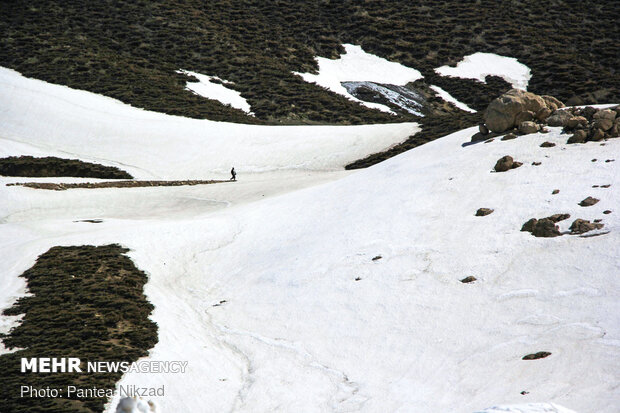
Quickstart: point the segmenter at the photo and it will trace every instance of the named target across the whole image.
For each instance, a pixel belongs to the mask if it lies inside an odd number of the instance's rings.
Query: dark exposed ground
[[[65,159],[54,157],[49,157],[37,158],[30,156],[22,156],[14,157],[0,158],[0,175],[7,176],[34,177],[81,177],[111,179],[132,179],[133,177],[128,173],[117,168],[73,159]]]
[[[186,186],[203,185],[220,183],[233,182],[228,180],[179,180],[175,181],[123,181],[103,182],[89,183],[91,182],[81,183],[44,183],[38,182],[10,183],[6,186],[22,186],[30,188],[60,191],[70,189],[76,189],[80,188],[85,189],[108,188],[129,188],[144,187],[167,186]]]
[[[470,80],[454,79],[437,76],[432,69],[447,64],[455,64],[465,55],[480,51],[515,57],[532,69],[531,92],[556,96],[564,101],[591,103],[620,101],[620,58],[618,53],[620,2],[553,0],[542,2],[535,0],[467,1],[353,0],[268,1],[258,0],[138,0],[134,1],[36,0],[28,1],[6,0],[0,10],[0,65],[15,69],[28,76],[110,96],[138,107],[183,116],[252,123],[371,123],[408,120],[405,116],[396,117],[360,106],[293,75],[292,71],[304,72],[316,69],[314,55],[337,58],[343,43],[359,44],[368,52],[420,70],[429,82],[440,86],[458,99],[479,110],[504,90],[505,82],[491,81],[489,86]],[[253,107],[256,118],[183,90],[188,77],[174,72],[180,68],[229,79]]]
[[[0,356],[0,412],[15,413],[64,412],[86,413],[102,411],[107,399],[45,398],[20,397],[20,386],[64,388],[69,385],[87,388],[113,389],[123,373],[48,373],[44,374],[20,373],[20,357],[78,357],[84,362],[81,369],[85,370],[85,361],[134,361],[146,355],[157,341],[157,325],[148,318],[153,308],[142,292],[148,276],[136,267],[125,254],[128,250],[118,245],[98,246],[55,247],[40,256],[35,265],[23,273],[30,295],[19,299],[12,307],[4,311],[5,316],[24,314],[23,321],[8,334],[0,337],[7,348],[21,348],[21,350]]]

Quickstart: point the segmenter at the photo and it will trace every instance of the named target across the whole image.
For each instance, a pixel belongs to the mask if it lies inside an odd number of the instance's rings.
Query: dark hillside
[[[139,107],[183,116],[255,123],[363,123],[405,120],[407,116],[396,117],[360,106],[297,77],[290,72],[315,69],[314,56],[338,57],[342,43],[359,44],[367,51],[418,69],[431,81],[478,110],[503,90],[478,83],[434,76],[433,68],[457,62],[465,55],[480,51],[515,57],[532,69],[531,91],[578,103],[620,102],[620,59],[618,55],[620,2],[574,1],[465,1],[403,0],[273,1],[255,0],[201,1],[196,0],[136,1],[33,0],[26,2],[11,0],[2,2],[0,26],[0,65],[15,69],[27,76],[107,95]],[[252,106],[257,118],[249,117],[240,111],[183,90],[188,77],[174,72],[180,68],[229,79]]]

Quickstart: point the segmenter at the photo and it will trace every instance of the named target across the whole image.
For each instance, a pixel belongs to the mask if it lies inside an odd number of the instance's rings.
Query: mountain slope
[[[466,81],[438,76],[433,69],[446,65],[454,65],[467,55],[478,52],[489,52],[516,58],[532,69],[531,91],[586,103],[620,101],[617,44],[620,34],[617,22],[620,4],[613,2],[555,0],[543,3],[531,0],[488,2],[431,1],[305,1],[282,0],[275,2],[248,0],[220,1],[179,0],[93,3],[80,0],[66,1],[35,0],[27,2],[10,0],[0,12],[0,65],[18,70],[27,76],[107,95],[138,107],[184,116],[251,123],[359,123],[397,121],[389,115],[367,109],[304,81],[293,73],[317,69],[316,56],[335,58],[343,52],[342,43],[361,45],[366,51],[421,71],[427,81],[444,89],[457,99],[479,110],[506,88],[503,82],[489,89],[472,80]],[[204,99],[184,89],[188,76],[176,73],[180,68],[234,82],[233,86],[251,105],[256,118],[213,100]]]
[[[440,411],[471,412],[498,405],[552,402],[580,412],[614,412],[620,400],[616,385],[620,368],[620,217],[619,139],[569,146],[557,127],[548,134],[525,135],[513,140],[468,145],[473,127],[421,146],[368,169],[348,174],[331,172],[322,180],[280,182],[306,158],[302,173],[342,166],[358,148],[346,143],[357,142],[365,148],[387,142],[414,125],[378,125],[371,128],[332,127],[325,133],[343,130],[339,156],[328,158],[319,146],[300,146],[272,128],[254,126],[238,146],[261,159],[238,183],[218,187],[79,190],[56,192],[1,186],[0,273],[3,277],[2,306],[24,292],[16,277],[50,246],[118,243],[130,249],[129,257],[150,276],[144,292],[155,308],[151,317],[159,326],[158,342],[149,354],[150,360],[188,360],[186,374],[127,374],[119,383],[166,387],[166,396],[156,400],[162,411],[217,412],[293,411],[434,412]],[[205,140],[193,127],[240,133],[247,127],[181,119],[134,109],[111,100],[3,73],[3,92],[14,91],[16,107],[31,101],[31,110],[3,111],[8,151],[36,150],[38,155],[54,155],[61,149],[87,161],[98,155],[112,164],[129,164],[128,171],[136,176],[219,173],[229,160],[218,162],[219,140]],[[586,234],[540,239],[520,230],[525,221],[558,213],[570,213],[571,219],[559,223],[563,232],[574,219],[602,219],[603,229]],[[143,126],[152,133],[176,127],[193,133],[184,143],[159,139],[145,157]],[[498,158],[508,154],[524,165],[503,173],[490,172]],[[105,110],[83,132],[78,128],[91,113],[88,103]],[[278,151],[259,144],[262,136],[277,132]],[[310,136],[317,127],[298,127],[291,136]],[[582,207],[577,204],[589,195],[601,200],[594,206]],[[522,360],[524,356],[544,351],[552,354],[539,360]],[[491,216],[474,216],[480,206],[495,209]],[[195,151],[210,155],[211,167],[200,157],[186,157]],[[533,405],[524,411],[550,411],[550,406]],[[74,220],[95,217],[104,221],[95,225]],[[124,118],[138,125],[132,130],[123,129]],[[264,169],[272,170],[271,180],[260,181]],[[266,193],[249,191],[257,181]],[[3,329],[16,321],[1,317]],[[466,284],[459,281],[473,275],[478,281]],[[544,140],[557,144],[552,148],[539,147]],[[115,398],[106,411],[114,411]]]

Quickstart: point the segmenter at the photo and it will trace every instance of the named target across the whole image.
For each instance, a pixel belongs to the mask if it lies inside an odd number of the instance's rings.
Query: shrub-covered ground
[[[420,70],[428,81],[441,87],[475,109],[481,109],[505,87],[505,83],[486,85],[474,81],[445,78],[434,74],[433,69],[446,64],[456,64],[463,56],[476,52],[490,52],[517,58],[532,69],[531,91],[578,103],[620,102],[620,59],[618,53],[620,2],[551,0],[546,2],[534,0],[470,1],[350,0],[269,1],[257,0],[138,0],[134,1],[34,0],[28,2],[7,0],[0,10],[0,65],[15,69],[28,76],[110,96],[138,107],[183,116],[250,123],[366,123],[406,120],[406,115],[393,116],[363,107],[301,79],[290,72],[316,70],[314,56],[337,57],[343,43],[359,44],[368,52]],[[235,82],[234,86],[251,105],[257,118],[184,90],[188,76],[174,72],[180,68],[223,78]]]
[[[30,156],[22,156],[14,157],[0,158],[0,175],[7,176],[34,177],[81,177],[111,179],[132,179],[133,177],[128,173],[117,168],[73,159],[65,159],[54,157],[49,157],[37,158]]]
[[[20,373],[20,357],[78,357],[83,361],[134,361],[147,354],[157,341],[157,325],[148,318],[153,308],[142,292],[148,276],[136,267],[125,254],[128,250],[118,245],[96,246],[55,247],[40,256],[35,265],[23,273],[30,295],[21,298],[10,308],[4,311],[5,315],[23,315],[23,322],[1,338],[7,348],[18,348],[18,351],[0,356],[0,411],[13,413],[64,412],[101,412],[107,400],[98,398],[82,399],[65,398],[20,398],[20,386],[64,388],[69,385],[85,388],[113,389],[123,373]]]

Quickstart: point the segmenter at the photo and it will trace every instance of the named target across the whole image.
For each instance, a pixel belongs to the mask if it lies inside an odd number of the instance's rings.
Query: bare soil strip
[[[104,188],[127,188],[146,187],[169,186],[185,186],[204,185],[220,183],[235,182],[227,180],[183,180],[161,181],[155,181],[151,180],[145,181],[126,180],[126,181],[99,182],[93,183],[89,182],[81,183],[47,183],[35,182],[13,183],[5,184],[8,186],[22,186],[30,188],[60,191],[71,189],[85,188],[89,189]]]

